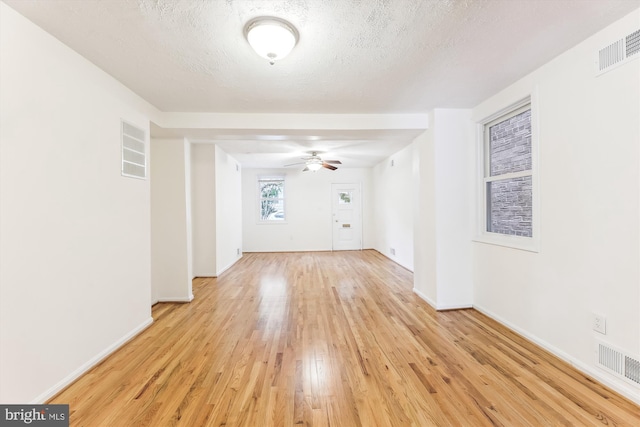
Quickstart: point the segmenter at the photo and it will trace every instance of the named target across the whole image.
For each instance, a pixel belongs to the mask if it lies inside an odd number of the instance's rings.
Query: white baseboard
[[[217,273],[215,277],[219,277],[219,276],[230,268],[243,257],[242,256],[241,254],[239,257],[228,265],[223,268],[219,271]]]
[[[413,288],[413,292],[415,293],[432,307],[438,311],[454,310],[474,308],[472,304],[463,304],[447,305],[437,304],[416,288]]]
[[[153,323],[153,318],[149,317],[149,318],[125,335],[71,373],[71,374],[64,378],[52,387],[31,401],[30,404],[43,404],[62,390],[68,386],[85,373],[105,359],[148,327]]]
[[[465,304],[438,304],[435,308],[439,311],[458,310],[469,309],[473,308],[473,304],[463,303]]]
[[[426,302],[432,307],[437,310],[437,305],[428,297],[423,293],[416,288],[414,286],[413,291],[413,292]]]
[[[392,259],[395,262],[399,265],[407,270],[412,273],[414,273],[414,272],[413,268],[411,268],[403,263],[397,261]]]
[[[193,294],[191,294],[187,297],[172,297],[158,298],[158,302],[170,302],[183,303],[187,303],[191,302],[194,298]]]
[[[637,388],[614,380],[605,372],[594,366],[590,366],[548,343],[512,324],[496,314],[475,304],[473,308],[515,332],[564,361],[568,363],[584,374],[589,376],[635,403],[640,404],[640,394]]]
[[[205,278],[216,277],[215,272],[216,271],[207,271],[205,272],[199,271],[198,274],[193,274],[192,280],[198,278]]]
[[[383,256],[399,265],[409,271],[413,273],[414,273],[414,270],[403,263],[395,259],[383,252],[379,250],[374,248],[366,249],[367,250],[373,250],[377,252]]]

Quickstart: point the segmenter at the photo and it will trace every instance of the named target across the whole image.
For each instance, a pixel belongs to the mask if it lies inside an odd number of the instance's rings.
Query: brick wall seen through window
[[[531,119],[531,110],[529,105],[507,114],[485,125],[485,146],[486,226],[486,232],[517,236],[532,237],[533,233],[532,152]]]

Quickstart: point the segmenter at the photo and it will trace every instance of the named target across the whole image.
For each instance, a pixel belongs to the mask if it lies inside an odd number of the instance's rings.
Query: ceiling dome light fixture
[[[273,65],[276,61],[286,57],[297,43],[299,38],[299,33],[293,25],[282,19],[274,17],[259,17],[251,20],[245,26],[244,33],[247,40],[256,53],[266,59]]]

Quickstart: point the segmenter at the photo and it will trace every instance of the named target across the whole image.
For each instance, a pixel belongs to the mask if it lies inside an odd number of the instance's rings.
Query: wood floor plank
[[[159,303],[153,309],[154,324],[52,399],[50,403],[69,403],[71,426],[248,426],[362,427],[381,426],[640,426],[640,407],[578,372],[574,368],[473,309],[438,313],[412,293],[413,274],[374,251],[248,254],[218,278],[198,278],[193,281],[195,300],[188,304]]]

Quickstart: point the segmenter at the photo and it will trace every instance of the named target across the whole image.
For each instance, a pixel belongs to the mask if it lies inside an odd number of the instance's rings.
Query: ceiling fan
[[[301,158],[305,162],[301,162],[285,165],[285,167],[305,164],[303,171],[316,171],[322,168],[325,168],[331,170],[335,170],[338,168],[332,164],[343,164],[338,160],[324,160],[319,156],[317,152],[313,151],[310,157]]]

